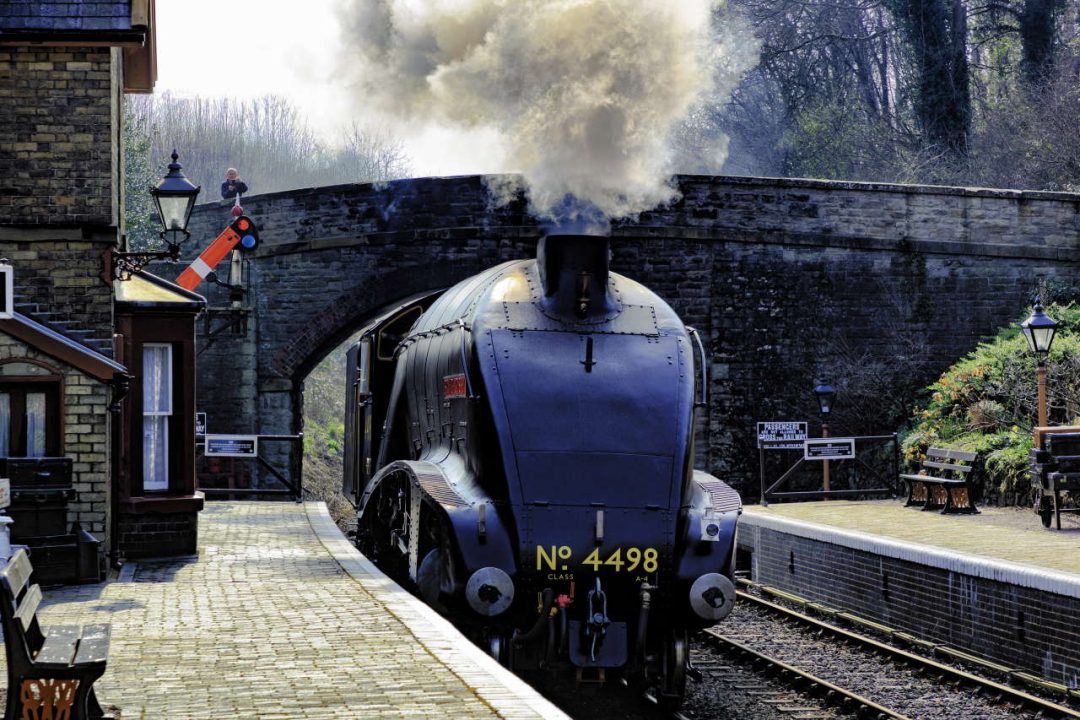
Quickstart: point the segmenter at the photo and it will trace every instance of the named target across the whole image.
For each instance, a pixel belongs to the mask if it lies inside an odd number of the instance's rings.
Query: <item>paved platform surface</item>
[[[751,516],[784,518],[914,543],[919,543],[974,556],[1080,575],[1080,522],[1077,515],[1062,515],[1062,531],[1045,529],[1031,508],[980,508],[980,515],[944,515],[904,506],[904,500],[875,500],[871,501],[826,501],[772,504],[767,507],[747,506],[744,513]]]
[[[127,564],[117,580],[108,583],[46,591],[43,623],[112,622],[113,633],[107,673],[95,685],[102,702],[120,706],[125,720],[356,718],[566,718],[564,714],[458,634],[446,621],[392,583],[354,549],[335,527],[322,503],[214,502],[201,513],[198,559]]]

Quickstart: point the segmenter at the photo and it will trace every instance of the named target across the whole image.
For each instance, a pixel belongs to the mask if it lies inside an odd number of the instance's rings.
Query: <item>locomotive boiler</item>
[[[382,568],[444,614],[503,663],[515,669],[577,668],[578,677],[618,669],[628,679],[653,689],[664,704],[678,706],[686,690],[689,633],[725,618],[734,605],[733,558],[740,498],[726,483],[693,467],[695,414],[707,403],[706,358],[701,341],[656,294],[636,282],[609,271],[610,242],[605,236],[549,235],[540,239],[535,259],[502,263],[439,293],[410,299],[370,322],[348,354],[345,489],[358,507],[357,546]]]

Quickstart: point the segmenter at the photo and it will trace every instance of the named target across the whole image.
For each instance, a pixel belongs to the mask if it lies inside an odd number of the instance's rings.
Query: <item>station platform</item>
[[[930,642],[943,644],[1074,689],[1080,678],[1080,523],[1075,515],[1062,516],[1062,531],[1045,529],[1030,508],[981,508],[978,515],[943,514],[904,506],[904,500],[824,501],[747,506],[740,521],[738,539],[742,567],[757,581],[838,610],[844,610]]]
[[[1043,528],[1038,516],[1028,507],[982,507],[979,514],[943,514],[904,506],[903,500],[874,500],[870,501],[828,501],[772,504],[767,507],[749,505],[745,509],[744,522],[754,523],[751,517],[786,519],[798,522],[818,524],[840,531],[863,533],[904,543],[921,544],[947,552],[953,557],[985,558],[1005,568],[1007,563],[1075,575],[1080,579],[1080,515],[1062,515],[1062,531]]]
[[[177,720],[236,718],[269,719],[331,718],[563,718],[567,716],[458,633],[446,620],[397,586],[368,561],[341,534],[322,503],[210,502],[200,515],[198,558],[126,564],[110,582],[46,591],[41,617],[44,624],[112,623],[112,638],[107,672],[94,686],[103,704],[120,706],[124,720],[146,718]]]

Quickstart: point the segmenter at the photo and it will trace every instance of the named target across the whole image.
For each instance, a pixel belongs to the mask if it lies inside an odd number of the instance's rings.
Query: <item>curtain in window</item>
[[[46,453],[45,417],[46,411],[46,398],[44,393],[26,393],[26,430],[27,440],[26,457],[43,457]]]
[[[143,412],[144,416],[143,431],[143,491],[168,490],[168,439],[169,417],[172,411],[171,384],[171,345],[143,345]]]
[[[170,393],[171,383],[168,374],[171,370],[170,365],[171,347],[162,345],[145,345],[143,349],[143,414],[160,413],[171,413],[171,400]]]
[[[0,457],[6,457],[10,456],[11,402],[11,398],[9,393],[0,393]]]
[[[153,490],[166,490],[168,486],[167,457],[168,451],[167,433],[168,427],[168,416],[144,416],[143,472],[143,483],[144,491]]]

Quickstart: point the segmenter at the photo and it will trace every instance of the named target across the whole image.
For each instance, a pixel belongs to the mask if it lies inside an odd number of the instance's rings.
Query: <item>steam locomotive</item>
[[[549,235],[539,240],[536,259],[504,263],[440,293],[412,298],[370,322],[349,350],[344,489],[358,507],[357,547],[512,669],[575,668],[579,678],[615,669],[653,691],[666,706],[679,706],[686,689],[689,632],[722,620],[734,605],[733,558],[740,497],[729,485],[692,467],[695,415],[707,402],[706,356],[700,339],[659,297],[640,284],[609,271],[610,241],[605,236]]]

